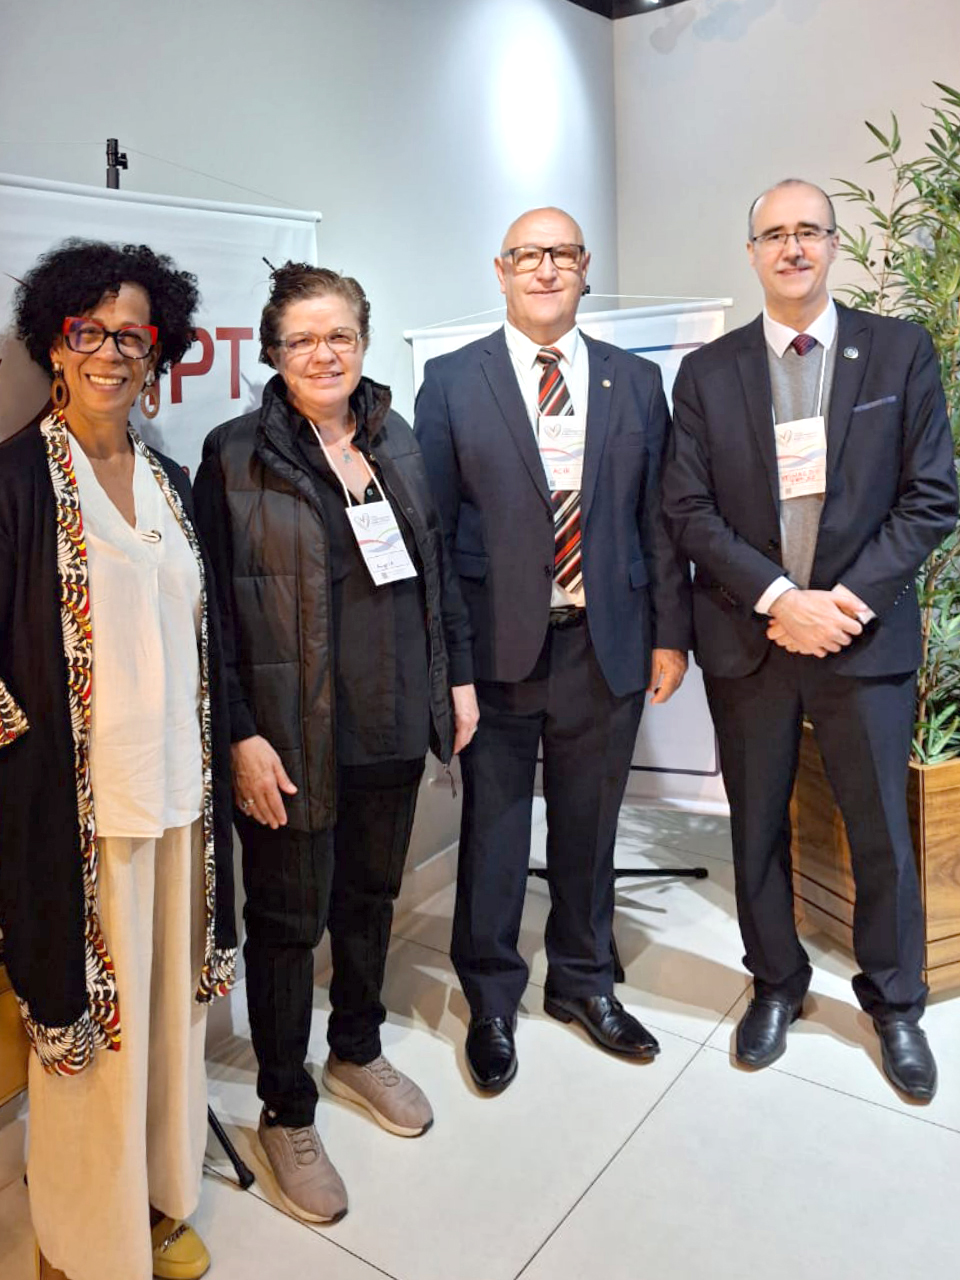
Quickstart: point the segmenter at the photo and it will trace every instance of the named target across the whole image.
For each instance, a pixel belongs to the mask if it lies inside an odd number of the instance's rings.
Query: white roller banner
[[[19,429],[43,407],[48,383],[10,332],[10,304],[17,281],[43,253],[69,236],[145,245],[171,256],[179,268],[197,275],[202,301],[195,344],[160,382],[161,407],[155,420],[143,421],[136,405],[130,418],[147,441],[195,472],[204,436],[217,424],[258,406],[262,387],[273,371],[259,362],[258,320],[268,292],[268,271],[263,258],[277,265],[289,259],[316,264],[316,213],[178,199],[0,174],[0,439]]]

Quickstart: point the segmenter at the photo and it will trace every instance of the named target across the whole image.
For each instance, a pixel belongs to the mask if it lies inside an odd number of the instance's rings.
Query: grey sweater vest
[[[779,359],[771,348],[767,346],[775,421],[781,423],[816,416],[822,360],[827,359],[824,371],[823,409],[829,435],[828,407],[832,385],[837,344],[836,340],[827,352],[819,343],[802,357],[790,346]],[[805,495],[780,502],[780,515],[782,542],[782,559],[785,572],[796,585],[805,589],[810,583],[823,500],[823,495]]]

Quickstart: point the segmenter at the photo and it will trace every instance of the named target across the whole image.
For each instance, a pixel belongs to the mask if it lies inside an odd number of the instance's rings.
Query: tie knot
[[[818,344],[817,339],[810,335],[805,333],[801,333],[796,336],[789,345],[801,356],[804,356]]]
[[[562,357],[562,353],[559,349],[552,347],[545,347],[539,349],[536,359],[545,368],[558,365]]]

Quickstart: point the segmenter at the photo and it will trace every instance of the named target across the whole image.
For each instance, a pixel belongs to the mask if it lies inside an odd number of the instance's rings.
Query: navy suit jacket
[[[488,681],[517,682],[529,676],[543,647],[548,624],[554,561],[554,527],[549,488],[502,329],[461,349],[428,361],[416,406],[415,429],[443,527],[444,536],[473,625],[475,678]],[[669,419],[658,366],[581,334],[589,353],[589,392],[582,494],[582,566],[590,639],[609,689],[619,697],[642,690],[648,682],[651,646],[688,650],[691,641],[689,575],[669,539],[662,516],[659,487],[660,467]]]
[[[838,306],[837,355],[827,422],[827,479],[810,587],[829,590],[839,581],[866,602],[877,616],[847,648],[825,659],[837,674],[861,677],[886,676],[915,670],[921,659],[919,615],[914,579],[921,564],[956,524],[957,483],[952,440],[936,354],[928,334],[916,325]],[[682,552],[694,562],[694,620],[696,658],[707,673],[723,677],[745,676],[758,668],[768,651],[767,620],[752,609],[767,587],[782,573],[778,489],[768,356],[761,317],[690,354],[683,361],[674,388],[674,428],[664,476],[664,499],[670,524]]]

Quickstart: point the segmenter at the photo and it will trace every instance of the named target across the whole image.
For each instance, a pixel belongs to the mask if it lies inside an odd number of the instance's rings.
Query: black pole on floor
[[[252,1185],[255,1179],[253,1173],[243,1161],[212,1108],[208,1106],[208,1122],[216,1137],[231,1163],[235,1171],[241,1189],[246,1190]]]

